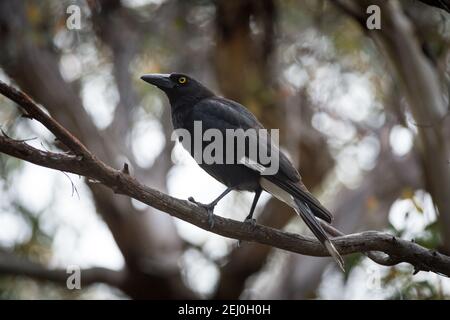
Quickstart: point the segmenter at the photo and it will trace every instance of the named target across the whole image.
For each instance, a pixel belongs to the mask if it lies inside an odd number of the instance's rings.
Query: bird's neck
[[[201,94],[191,95],[192,94],[181,95],[183,96],[173,94],[172,92],[168,92],[167,95],[172,108],[172,110],[189,107],[191,107],[200,101],[206,98],[213,96],[214,94],[208,90],[204,90]]]
[[[169,100],[172,110],[173,111],[181,109],[185,109],[196,104],[197,102],[201,100],[201,97],[190,96],[180,97],[174,97],[170,95],[168,95]]]
[[[174,129],[178,129],[181,128],[186,129],[187,126],[186,119],[190,118],[189,113],[191,112],[192,108],[186,107],[181,106],[177,108],[172,107],[171,114],[172,122]]]
[[[182,128],[187,128],[191,123],[191,119],[190,115],[195,105],[201,101],[210,97],[210,95],[202,97],[198,96],[194,97],[192,96],[181,99],[177,99],[174,101],[172,101],[169,96],[169,100],[171,105],[171,109],[172,121],[175,129]]]
[[[168,96],[172,111],[172,113],[176,112],[180,110],[182,110],[181,111],[190,109],[196,104],[204,99],[208,98],[214,95],[211,91],[206,91],[202,94],[196,95],[174,96],[170,94],[166,95]]]

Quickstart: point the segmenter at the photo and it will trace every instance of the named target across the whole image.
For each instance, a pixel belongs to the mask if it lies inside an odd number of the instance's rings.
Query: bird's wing
[[[195,105],[192,110],[194,117],[196,116],[203,121],[208,117],[216,121],[223,122],[229,126],[229,128],[241,128],[245,130],[250,128],[259,129],[265,129],[252,113],[243,106],[236,102],[220,97],[211,97],[202,100]]]
[[[224,98],[216,97],[211,97],[196,104],[192,111],[194,120],[202,120],[204,128],[216,128],[221,125],[226,128],[232,129],[236,129],[240,128],[246,130],[251,128],[256,129],[265,129],[262,125],[250,111],[239,103]],[[269,150],[271,149],[279,154],[279,173],[292,182],[299,182],[301,179],[300,175],[284,153],[269,139],[269,141],[258,141],[259,146]]]

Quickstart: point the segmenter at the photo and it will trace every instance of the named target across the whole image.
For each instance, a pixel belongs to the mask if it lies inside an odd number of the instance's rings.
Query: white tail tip
[[[345,273],[344,262],[343,258],[341,256],[330,240],[328,240],[324,242],[325,247],[336,262],[342,271]]]

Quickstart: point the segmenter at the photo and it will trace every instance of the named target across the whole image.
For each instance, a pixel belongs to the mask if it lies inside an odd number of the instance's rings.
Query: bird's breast
[[[213,177],[228,187],[233,188],[237,190],[254,191],[259,189],[259,173],[249,169],[243,165],[231,164],[204,164],[204,163],[199,166]]]

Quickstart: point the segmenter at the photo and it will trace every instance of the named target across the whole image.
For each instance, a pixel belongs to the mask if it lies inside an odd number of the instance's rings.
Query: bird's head
[[[186,75],[178,73],[174,73],[170,74],[148,74],[141,76],[141,79],[157,87],[166,93],[172,106],[173,107],[188,102],[194,102],[214,95],[213,93],[199,82],[192,78]]]

